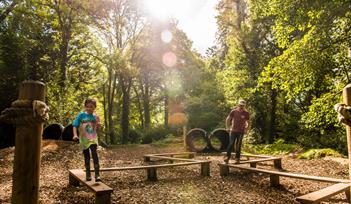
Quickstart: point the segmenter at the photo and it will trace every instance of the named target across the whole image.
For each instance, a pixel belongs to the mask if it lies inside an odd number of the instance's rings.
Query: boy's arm
[[[75,120],[74,120],[72,124],[73,128],[73,140],[77,140],[79,139],[78,134],[77,128],[79,125],[80,118],[80,114],[78,114],[78,115]]]
[[[77,129],[77,127],[73,126],[73,140],[78,140]]]
[[[96,123],[97,129],[101,129],[102,127],[100,118],[97,114],[96,117]]]

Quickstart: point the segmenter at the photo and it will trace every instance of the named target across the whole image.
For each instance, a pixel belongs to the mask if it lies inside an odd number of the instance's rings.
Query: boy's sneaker
[[[86,181],[91,181],[92,180],[90,170],[91,169],[87,169],[86,172]]]
[[[95,182],[101,182],[101,180],[100,176],[96,176],[98,177],[95,177]]]

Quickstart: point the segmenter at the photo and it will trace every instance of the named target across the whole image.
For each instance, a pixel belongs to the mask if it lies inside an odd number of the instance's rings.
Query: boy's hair
[[[89,104],[89,103],[94,105],[96,108],[96,100],[94,99],[86,99],[84,103],[84,106],[88,106],[86,105]]]

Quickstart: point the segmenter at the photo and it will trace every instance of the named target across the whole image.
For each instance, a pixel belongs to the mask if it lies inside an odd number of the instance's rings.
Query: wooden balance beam
[[[161,156],[167,156],[172,157],[181,156],[185,156],[189,158],[194,158],[196,154],[196,152],[179,152],[175,153],[164,153],[152,154],[148,154],[146,155]]]
[[[274,168],[278,169],[282,169],[281,159],[283,158],[277,157],[269,157],[271,158],[266,158],[251,160],[244,161],[240,161],[240,164],[244,164],[249,163],[251,168],[256,168],[257,164],[257,163],[269,161],[273,161]]]
[[[350,204],[350,183],[338,183],[333,185],[322,189],[296,198],[296,200],[300,202],[301,203],[308,204],[312,204],[319,203],[319,202],[327,200],[329,198],[342,192],[345,192],[347,200]]]
[[[121,167],[101,168],[100,171],[117,171],[132,170],[136,170],[145,169],[147,173],[147,180],[152,181],[157,181],[157,169],[160,168],[165,168],[179,166],[183,166],[200,164],[201,166],[201,170],[200,172],[202,176],[210,176],[210,161],[195,161],[193,160],[189,162],[176,163],[168,164],[149,165],[141,166]]]
[[[101,182],[90,181],[86,181],[85,174],[86,176],[85,171],[84,171],[80,169],[72,169],[74,170],[69,170],[69,184],[75,186],[79,186],[79,183],[86,185],[89,189],[95,193],[95,203],[98,204],[107,204],[111,203],[111,194],[113,191],[113,189],[105,184]]]
[[[240,164],[250,163],[250,167],[256,168],[257,164],[258,163],[268,161],[273,161],[274,163],[274,168],[281,169],[282,169],[282,164],[281,162],[282,158],[280,157],[275,157],[264,155],[255,155],[247,154],[243,154],[242,153],[241,158],[246,157],[247,159],[248,160],[240,161]],[[235,157],[235,153],[232,153],[232,157]],[[257,159],[251,160],[251,158],[259,158]],[[224,152],[222,152],[222,154],[227,154]]]
[[[254,168],[241,166],[242,165],[238,165],[226,164],[222,163],[217,165],[221,166],[220,167],[220,176],[224,176],[228,175],[229,171],[229,167],[238,168],[236,169],[246,170],[259,173],[269,174],[270,176],[270,182],[271,186],[279,186],[279,178],[280,176],[294,178],[298,179],[311,180],[323,182],[340,183],[347,183],[351,182],[349,180],[341,179],[330,178],[326,177],[312,176],[307,175],[299,174],[284,172],[267,170]]]

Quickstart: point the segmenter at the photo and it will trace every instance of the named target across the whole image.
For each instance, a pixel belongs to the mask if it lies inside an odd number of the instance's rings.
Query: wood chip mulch
[[[219,168],[217,164],[223,161],[223,156],[219,154],[196,155],[196,159],[211,160],[211,177],[200,177],[200,165],[197,165],[157,169],[158,181],[154,182],[147,181],[145,170],[122,171],[116,172],[102,172],[103,182],[114,189],[111,198],[111,203],[216,203],[268,203],[277,204],[298,203],[294,198],[331,185],[331,183],[324,183],[290,178],[280,177],[281,187],[270,187],[269,176],[230,168],[230,175],[222,178],[219,174]],[[78,203],[95,203],[95,196],[88,188],[83,186],[75,187],[68,184],[68,169],[83,168],[83,156],[77,144],[70,142],[48,140],[43,142],[42,149],[42,159],[40,173],[40,194],[39,203],[45,204]],[[111,149],[104,149],[99,147],[98,151],[101,167],[130,166],[143,165],[143,155],[152,153],[181,152],[185,151],[180,144],[175,145],[133,145]],[[348,179],[348,160],[344,158],[331,158],[312,160],[299,160],[283,155],[282,164],[284,171],[309,175]],[[14,155],[14,147],[0,149],[0,203],[11,203],[13,161]],[[322,203],[348,203],[344,194],[339,194]],[[257,168],[273,169],[272,162],[266,162],[257,165]]]

